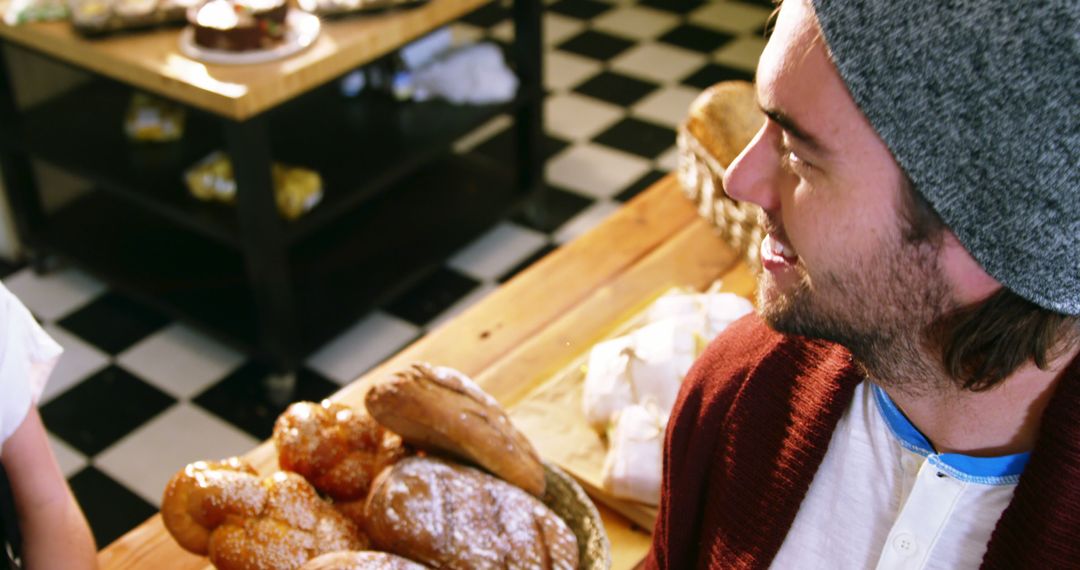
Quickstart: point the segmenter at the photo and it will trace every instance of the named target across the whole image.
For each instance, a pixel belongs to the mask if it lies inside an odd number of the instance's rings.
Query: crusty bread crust
[[[418,363],[408,370],[376,383],[367,394],[365,402],[368,412],[381,424],[402,436],[406,442],[421,448],[441,451],[479,465],[497,476],[537,497],[543,497],[545,482],[543,466],[538,454],[525,436],[514,427],[506,413],[495,400],[465,375],[453,369]]]
[[[438,568],[453,570],[575,570],[578,564],[578,549],[575,536],[564,521],[537,499],[517,487],[478,470],[431,457],[409,457],[379,475],[368,497],[365,512],[368,532],[374,546]]]

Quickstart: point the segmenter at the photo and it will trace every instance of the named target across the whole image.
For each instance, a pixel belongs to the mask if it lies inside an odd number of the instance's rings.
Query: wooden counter
[[[417,8],[323,22],[320,35],[313,45],[295,56],[263,64],[236,66],[204,64],[181,55],[178,46],[180,28],[165,28],[153,31],[88,39],[75,32],[68,22],[37,23],[19,26],[0,25],[0,37],[88,70],[235,120],[246,119],[339,76],[384,54],[487,3],[490,0],[432,0]]]
[[[355,405],[362,404],[364,394],[373,379],[392,373],[419,359],[456,368],[472,376],[506,407],[511,408],[540,383],[592,346],[616,325],[672,286],[703,288],[724,275],[726,289],[746,294],[753,288],[752,278],[731,249],[722,243],[682,195],[673,176],[669,175],[655,184],[591,232],[552,253],[458,317],[414,343],[393,358],[335,394],[332,399]],[[153,568],[157,570],[206,569],[206,560],[181,551],[164,529],[157,515],[102,550],[98,559],[105,569]],[[608,509],[601,507],[617,570],[631,568],[644,556],[649,544],[649,534]],[[277,461],[272,444],[266,442],[247,456],[263,474],[274,470]],[[544,437],[542,433],[529,433],[533,439]]]

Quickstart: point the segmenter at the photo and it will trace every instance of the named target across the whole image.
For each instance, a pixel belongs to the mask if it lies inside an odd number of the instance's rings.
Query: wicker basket
[[[598,511],[581,487],[562,470],[550,463],[545,463],[546,488],[543,502],[566,522],[577,538],[579,550],[579,570],[609,570],[612,564],[610,544]]]
[[[696,205],[699,213],[715,227],[723,240],[746,259],[755,269],[759,264],[759,247],[763,234],[759,220],[760,208],[753,204],[733,200],[724,192],[722,181],[725,169],[751,140],[764,119],[763,114],[756,108],[753,84],[740,81],[730,81],[717,84],[705,90],[692,104],[687,119],[679,126],[677,139],[678,155],[678,179],[685,193]]]

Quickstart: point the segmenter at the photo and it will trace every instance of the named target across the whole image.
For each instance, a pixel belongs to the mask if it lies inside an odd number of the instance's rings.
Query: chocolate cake
[[[273,48],[284,41],[287,6],[286,0],[211,0],[189,12],[189,20],[194,29],[194,40],[197,45],[211,49],[235,52]]]

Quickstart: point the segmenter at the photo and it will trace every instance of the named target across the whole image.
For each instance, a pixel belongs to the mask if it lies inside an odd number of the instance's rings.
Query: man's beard
[[[805,274],[793,290],[776,292],[766,303],[767,272],[763,275],[758,294],[760,311],[767,323],[780,332],[831,341],[846,347],[873,382],[913,394],[922,394],[943,389],[942,379],[948,378],[942,363],[940,349],[930,339],[927,328],[939,317],[955,307],[948,286],[943,280],[936,261],[940,249],[933,239],[915,242],[899,239],[895,246],[881,249],[872,262],[817,274],[810,280]]]

